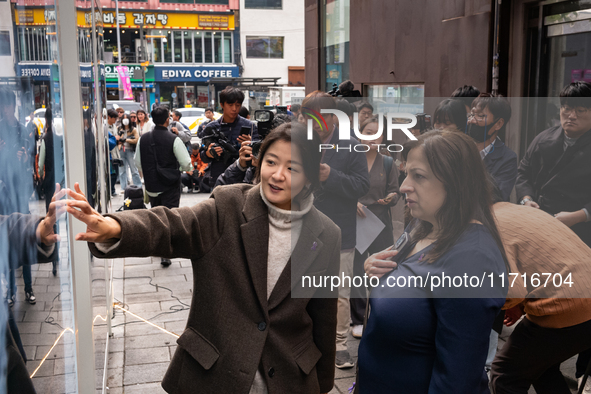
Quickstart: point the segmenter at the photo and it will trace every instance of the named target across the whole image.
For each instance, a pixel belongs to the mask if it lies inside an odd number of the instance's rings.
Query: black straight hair
[[[560,96],[560,105],[562,106],[591,108],[591,84],[586,82],[578,81],[580,82],[574,82],[568,85],[561,91]]]
[[[151,112],[151,116],[154,123],[158,126],[163,126],[169,118],[169,112],[167,108],[167,107],[158,105]]]
[[[205,112],[209,112],[208,111],[213,113],[214,111],[212,107],[207,107],[205,110]]]
[[[481,93],[472,103],[472,107],[482,110],[487,108],[491,112],[495,119],[494,118],[495,123],[497,120],[502,118],[505,122],[498,132],[499,134],[503,133],[511,117],[512,113],[511,107],[508,100],[501,95],[494,95],[490,93]],[[487,120],[487,124],[491,125],[490,120]]]
[[[471,108],[472,103],[473,99],[480,95],[480,91],[477,87],[469,85],[464,85],[459,87],[452,93],[450,97],[459,99],[464,105]]]
[[[245,98],[244,93],[236,87],[228,86],[220,92],[219,97],[221,104],[227,103],[228,104],[232,104],[237,103],[242,104]]]
[[[179,118],[179,121],[182,117],[182,113],[180,111],[176,110],[172,112],[175,113],[173,114]]]
[[[246,118],[250,113],[248,109],[244,106],[242,106],[239,112],[239,115],[244,118]]]
[[[362,109],[367,108],[371,110],[373,114],[374,110],[374,108],[370,103],[366,101],[363,101],[359,103],[358,108],[359,113]]]
[[[321,153],[318,148],[321,142],[317,133],[313,133],[312,141],[307,139],[307,130],[305,126],[296,122],[287,122],[272,130],[264,140],[259,152],[258,161],[259,163],[256,170],[256,181],[260,183],[260,170],[263,164],[264,157],[270,147],[277,141],[282,141],[290,143],[293,151],[294,147],[298,149],[303,161],[302,163],[304,174],[311,186],[304,189],[301,196],[293,196],[302,199],[306,198],[320,188],[320,180],[319,175],[320,169]]]
[[[107,112],[108,117],[111,118],[118,118],[119,116],[117,111],[113,109],[108,109]]]
[[[464,103],[457,99],[444,99],[437,107],[433,116],[433,124],[438,123],[444,123],[451,122],[459,131],[464,132],[467,124],[467,117]]]

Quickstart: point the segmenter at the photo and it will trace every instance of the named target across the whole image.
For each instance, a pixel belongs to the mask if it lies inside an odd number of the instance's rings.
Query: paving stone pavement
[[[192,268],[189,260],[175,259],[170,267],[162,267],[158,258],[129,258],[114,260],[113,267],[115,301],[130,311],[179,336],[184,329],[192,294]],[[164,393],[160,383],[176,347],[177,338],[115,308],[108,358],[107,385],[109,394],[133,393],[138,394]],[[51,273],[51,264],[33,266],[33,286],[38,300],[36,306],[25,303],[21,269],[17,271],[17,300],[13,312],[17,321],[28,360],[27,367],[30,372],[34,371],[62,331],[60,327],[46,323],[51,321],[65,328],[72,324],[69,276],[69,265],[66,258],[67,245],[61,244],[61,252],[63,257],[56,278]],[[75,351],[73,334],[66,332],[58,344],[53,349],[33,379],[38,394],[72,393],[76,391],[74,369]],[[95,259],[91,266],[94,311],[95,315],[105,317],[105,273],[103,260]],[[95,317],[95,359],[97,394],[102,381],[106,338],[106,326],[102,319]],[[335,386],[330,394],[346,394],[354,381],[354,368],[343,370],[335,369]],[[576,356],[562,364],[562,370],[569,382],[572,392],[576,392],[574,373]],[[181,206],[191,206],[209,197],[208,194],[181,194]],[[350,336],[348,344],[352,357],[356,360],[359,341]],[[500,349],[513,329],[505,328],[498,343]],[[121,205],[123,198],[119,195],[113,199],[114,210]]]

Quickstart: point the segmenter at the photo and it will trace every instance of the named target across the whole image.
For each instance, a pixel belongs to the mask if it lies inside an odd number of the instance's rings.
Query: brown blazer
[[[89,244],[92,253],[100,258],[153,256],[191,258],[193,267],[193,297],[186,329],[177,341],[178,347],[162,383],[163,388],[170,393],[248,393],[259,365],[270,393],[322,393],[330,391],[334,384],[336,321],[337,306],[336,291],[324,288],[302,288],[300,280],[291,281],[291,277],[300,278],[304,274],[338,276],[340,256],[340,230],[331,220],[314,208],[305,216],[300,238],[287,265],[267,301],[267,262],[269,231],[268,210],[260,195],[259,186],[239,184],[216,188],[210,199],[194,206],[174,209],[160,208],[124,212],[111,216],[121,223],[122,237],[117,248],[107,254],[99,252],[93,244]]]

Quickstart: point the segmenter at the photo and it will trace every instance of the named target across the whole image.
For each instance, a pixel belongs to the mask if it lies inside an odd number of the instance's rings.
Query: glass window
[[[281,9],[282,7],[282,0],[245,0],[245,8],[249,8],[270,9]]]
[[[182,46],[183,36],[183,32],[181,31],[175,31],[171,34],[173,35],[174,43],[174,62],[177,63],[182,63],[183,61],[183,50]]]
[[[162,58],[162,43],[163,35],[161,32],[157,31],[152,31],[149,38],[151,40],[153,51],[153,62],[157,63],[161,63],[163,61]]]
[[[215,32],[213,33],[214,41],[214,48],[215,58],[214,62],[217,63],[222,63],[223,61],[222,54],[223,56],[222,49],[222,44],[221,46],[222,40],[222,34],[219,32]]]
[[[251,36],[247,36],[246,40],[247,58],[283,58],[283,43],[284,37],[273,37]]]
[[[227,5],[229,4],[229,0],[194,0],[195,4],[210,4]],[[192,1],[191,2],[192,4]]]
[[[201,32],[194,32],[194,37],[195,59],[195,63],[203,63],[203,33]]]
[[[324,38],[324,47],[325,55],[321,56],[321,60],[324,64],[324,78],[326,82],[325,90],[331,90],[333,83],[339,84],[345,80],[349,79],[349,57],[350,13],[350,0],[334,0],[325,4],[323,30],[326,32]]]
[[[185,31],[184,33],[183,31],[184,43],[184,62],[187,63],[193,63],[193,46],[192,42],[193,32],[191,31]]]
[[[206,32],[205,31],[204,36],[205,60],[203,61],[206,63],[212,63],[213,59],[212,40],[212,33],[210,32]]]
[[[223,48],[224,58],[223,62],[226,63],[232,63],[232,34],[234,33],[228,32],[224,32],[223,35]]]
[[[167,63],[172,63],[172,43],[171,32],[172,31],[168,30],[165,35],[166,37],[162,39],[163,41],[163,54],[164,62]]]

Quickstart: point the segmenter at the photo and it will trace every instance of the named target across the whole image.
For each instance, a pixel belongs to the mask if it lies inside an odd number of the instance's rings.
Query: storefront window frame
[[[182,57],[181,61],[177,61],[174,55],[175,47],[175,43],[174,36],[175,32],[180,32],[184,34],[185,30],[168,29],[166,33],[159,33],[161,30],[152,30],[147,34],[165,36],[169,40],[168,36],[170,36],[171,44],[172,62],[164,62],[164,43],[162,38],[153,38],[153,44],[151,49],[151,53],[154,64],[234,64],[234,35],[232,31],[215,32],[208,30],[195,30],[191,31],[191,42],[192,48],[191,61],[187,62],[185,58],[185,38],[181,39],[181,45]],[[214,52],[215,46],[215,35],[212,33],[221,33],[220,37],[221,43],[221,55],[218,62],[215,61],[216,55]],[[209,43],[212,50],[212,62],[206,62],[206,35],[210,33]],[[196,39],[201,41],[200,58],[201,61],[197,61],[196,50],[197,46],[195,45]],[[160,61],[156,61],[156,40],[160,40],[159,44],[161,53]],[[224,49],[224,41],[229,37],[229,54]]]

